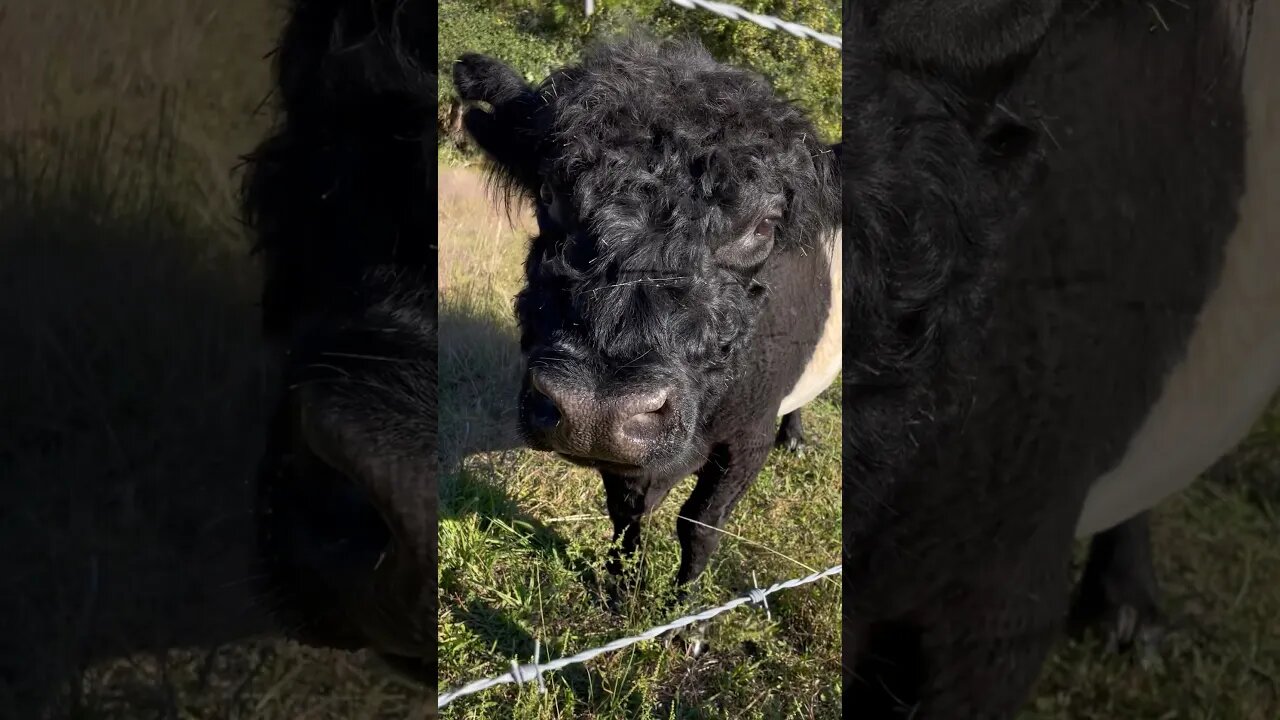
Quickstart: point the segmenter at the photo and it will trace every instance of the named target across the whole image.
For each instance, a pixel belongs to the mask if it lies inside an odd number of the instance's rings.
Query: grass
[[[441,168],[439,197],[441,346],[442,516],[440,522],[440,684],[444,688],[507,671],[512,657],[527,663],[538,639],[547,658],[573,654],[672,620],[659,601],[668,596],[680,553],[673,529],[679,504],[692,488],[692,478],[679,485],[647,525],[641,567],[648,589],[632,596],[620,616],[607,611],[598,584],[611,535],[599,475],[517,447],[511,415],[521,367],[510,301],[519,285],[530,220],[523,213],[510,219],[489,202],[477,173],[467,168]],[[455,701],[441,715],[452,718],[839,718],[839,587],[832,581],[772,595],[769,620],[761,610],[739,609],[714,621],[706,632],[713,651],[695,660],[661,639],[645,642],[549,676],[546,695],[509,685]],[[814,402],[805,415],[811,447],[799,458],[777,450],[726,526],[727,535],[689,605],[694,611],[723,603],[753,586],[752,572],[762,585],[798,576],[839,562],[839,384]]]
[[[280,20],[271,0],[7,0],[0,10],[0,252],[0,651],[0,718],[337,720],[420,717],[427,695],[363,656],[302,648],[281,639],[249,594],[250,491],[274,374],[258,338],[258,274],[235,216],[233,166],[267,128],[266,116],[254,113],[268,87],[267,53]]]

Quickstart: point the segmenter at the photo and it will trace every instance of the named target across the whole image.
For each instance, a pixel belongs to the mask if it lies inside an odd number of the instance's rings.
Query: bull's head
[[[780,98],[759,75],[720,64],[698,46],[633,39],[591,47],[580,64],[558,70],[534,88],[498,59],[468,54],[454,65],[454,81],[463,100],[486,103],[465,115],[465,128],[491,159],[498,186],[535,207],[539,231],[528,249],[525,286],[515,301],[526,368],[520,399],[520,426],[530,445],[617,474],[678,472],[698,462],[700,432],[736,376],[770,289],[761,279],[785,254],[814,252],[835,222],[839,193],[835,154],[820,142],[814,127],[797,107]]]
[[[277,89],[284,120],[252,156],[243,205],[267,268],[263,307],[266,332],[284,348],[284,379],[259,482],[263,596],[286,630],[305,642],[343,648],[372,648],[422,679],[434,679],[436,594],[436,252],[430,214],[434,169],[428,158],[434,113],[435,80],[426,53],[434,32],[435,8],[424,3],[372,3],[348,0],[294,0],[277,59]]]

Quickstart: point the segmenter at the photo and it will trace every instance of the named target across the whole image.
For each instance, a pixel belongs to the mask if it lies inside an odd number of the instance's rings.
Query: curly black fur
[[[931,439],[930,433],[961,411],[964,381],[981,352],[990,311],[990,288],[1000,271],[1001,246],[1024,210],[1024,198],[1040,167],[1037,136],[1024,122],[999,107],[994,96],[982,96],[952,76],[915,72],[892,58],[873,35],[851,32],[852,40],[843,52],[844,99],[843,220],[849,250],[845,256],[844,423],[846,477],[857,478],[859,501],[845,508],[847,528],[856,537],[871,533],[883,495],[895,474]]]
[[[430,210],[435,174],[429,161],[435,117],[435,77],[429,54],[436,12],[427,3],[350,0],[293,0],[275,63],[280,122],[250,157],[241,206],[266,269],[262,302],[264,331],[286,347],[285,381],[260,480],[262,553],[270,574],[265,590],[280,612],[283,624],[307,641],[344,647],[371,646],[389,655],[421,658],[423,678],[434,678],[436,459],[436,250]],[[327,542],[346,543],[343,557],[323,555]],[[341,565],[369,561],[354,571]]]
[[[1023,207],[1022,200],[1039,166],[1037,137],[1021,120],[999,109],[995,100],[955,74],[919,72],[917,63],[899,60],[869,27],[847,17],[843,68],[844,90],[843,224],[845,228],[843,402],[845,680],[853,699],[873,717],[894,717],[893,707],[908,708],[920,694],[922,658],[913,634],[896,626],[869,623],[902,608],[892,606],[902,595],[898,587],[883,598],[868,584],[884,555],[859,550],[905,511],[894,494],[918,458],[940,440],[936,435],[967,410],[966,398],[974,364],[980,359],[990,314],[990,288],[1001,271],[1001,250]],[[875,655],[883,646],[896,649],[890,658]]]
[[[425,157],[435,133],[422,119],[435,113],[435,67],[425,63],[426,37],[433,27],[419,3],[361,2],[357,0],[295,0],[290,8],[290,19],[276,54],[276,91],[283,117],[275,133],[248,157],[253,170],[245,176],[243,215],[256,234],[256,249],[268,263],[263,299],[264,327],[271,336],[288,335],[313,314],[360,311],[368,302],[358,294],[364,272],[384,265],[434,272],[435,250],[428,199],[433,179]]]
[[[493,161],[494,184],[508,196],[533,203],[541,231],[532,240],[526,263],[526,285],[514,303],[529,366],[607,395],[620,388],[661,381],[677,387],[679,421],[636,473],[605,472],[615,526],[620,532],[656,503],[677,480],[696,470],[703,478],[686,508],[718,527],[757,472],[774,436],[777,405],[799,374],[827,309],[825,255],[817,250],[834,229],[840,190],[832,151],[821,143],[811,122],[756,74],[720,64],[697,44],[633,38],[596,44],[575,65],[558,70],[534,89],[498,60],[470,54],[455,64],[455,82],[462,99],[491,106],[466,113],[465,128]],[[700,572],[712,545],[681,524],[684,558],[679,579],[689,580]],[[531,445],[550,449],[528,426],[537,401],[526,376],[520,415]],[[777,230],[767,244],[746,240],[758,222],[776,213]],[[720,470],[712,472],[708,458],[723,454]]]

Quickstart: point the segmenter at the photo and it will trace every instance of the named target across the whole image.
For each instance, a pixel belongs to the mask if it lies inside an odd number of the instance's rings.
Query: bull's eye
[[[540,205],[547,219],[557,228],[561,228],[566,224],[565,209],[562,198],[556,195],[549,183],[544,182],[541,186],[539,192]],[[541,223],[542,217],[541,212],[539,218]]]
[[[561,204],[549,183],[543,182],[539,189],[538,216],[539,223],[544,231],[558,230],[562,228],[564,221]]]
[[[742,235],[720,247],[716,252],[718,260],[726,266],[741,270],[750,270],[756,268],[767,259],[773,248],[776,230],[779,220],[776,216],[770,216],[759,221]]]

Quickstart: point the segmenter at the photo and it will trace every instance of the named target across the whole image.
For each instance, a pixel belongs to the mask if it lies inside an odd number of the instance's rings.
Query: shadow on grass
[[[499,644],[495,650],[500,656],[517,658],[522,664],[532,661],[535,648],[535,638],[507,616],[479,602],[471,601],[466,607],[456,611],[457,616],[470,630],[491,643],[496,640]],[[571,665],[556,671],[556,676],[563,681],[580,697],[599,697],[603,689],[602,684],[585,670],[582,665]],[[540,651],[543,662],[550,659],[549,648],[543,646]],[[569,649],[572,654],[581,649]]]
[[[441,349],[440,393],[442,425],[440,503],[441,521],[476,517],[483,532],[489,532],[496,523],[521,526],[528,535],[528,544],[546,559],[562,563],[574,556],[567,541],[548,525],[522,510],[520,499],[512,495],[507,478],[510,467],[501,458],[524,446],[515,429],[514,415],[521,369],[518,342],[513,330],[462,302],[452,302],[445,296],[440,307]],[[534,653],[534,638],[513,617],[478,602],[454,610],[459,620],[499,655],[520,658],[527,663]],[[602,686],[580,666],[571,666],[558,673],[581,697],[600,696]],[[577,575],[590,593],[602,593],[602,584],[593,567],[582,561],[572,561],[569,570]],[[440,581],[440,594],[447,597],[456,582],[446,570]]]
[[[86,681],[86,670],[99,661],[178,648],[214,648],[270,629],[250,597],[250,486],[258,454],[270,372],[258,339],[254,272],[244,248],[211,235],[179,212],[181,186],[166,174],[169,150],[163,137],[117,148],[108,123],[95,123],[68,134],[0,138],[0,414],[0,717],[178,717],[178,700],[161,689],[139,687],[133,678]]]

